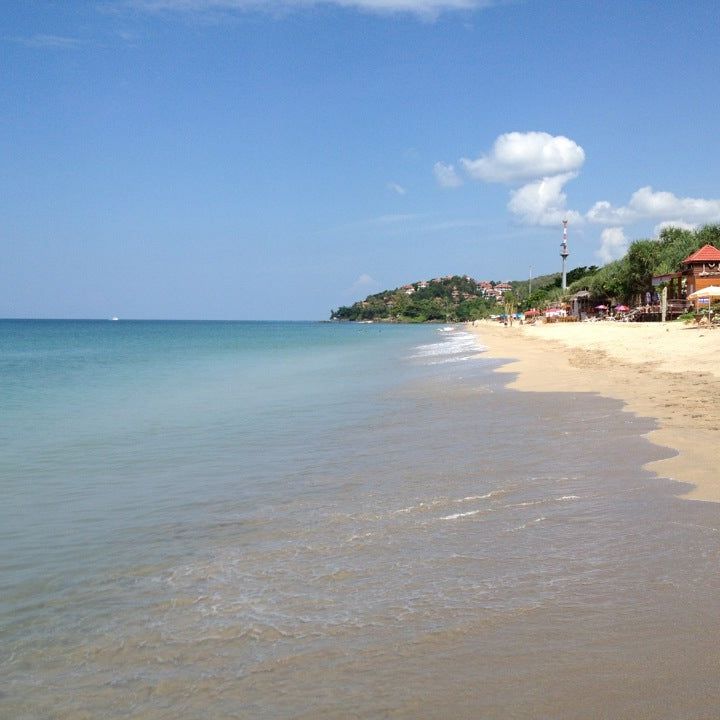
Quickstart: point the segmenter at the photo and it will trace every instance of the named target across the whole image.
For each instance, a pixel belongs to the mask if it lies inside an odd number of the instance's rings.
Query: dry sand
[[[691,327],[681,323],[562,323],[506,326],[488,321],[471,328],[492,357],[514,359],[500,368],[499,372],[519,373],[509,386],[518,390],[540,392],[592,392],[624,401],[629,411],[656,419],[659,427],[648,436],[652,442],[677,450],[677,456],[649,464],[648,468],[660,475],[695,486],[684,497],[689,499],[720,502],[720,329]]]

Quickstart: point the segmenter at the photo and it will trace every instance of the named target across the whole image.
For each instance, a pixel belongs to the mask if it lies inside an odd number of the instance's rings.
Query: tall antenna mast
[[[562,284],[561,286],[564,292],[567,288],[566,261],[569,254],[567,244],[567,227],[568,221],[563,219],[563,236],[560,255],[562,259]]]

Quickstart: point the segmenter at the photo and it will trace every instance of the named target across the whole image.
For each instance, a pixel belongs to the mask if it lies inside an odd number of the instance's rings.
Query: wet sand
[[[720,329],[689,326],[682,323],[561,323],[505,326],[490,321],[469,325],[493,358],[511,359],[498,371],[518,374],[509,387],[529,392],[588,392],[622,400],[629,411],[656,419],[659,427],[648,435],[651,442],[677,450],[677,456],[651,463],[647,467],[659,475],[693,485],[683,497],[694,500],[720,502],[720,342]]]

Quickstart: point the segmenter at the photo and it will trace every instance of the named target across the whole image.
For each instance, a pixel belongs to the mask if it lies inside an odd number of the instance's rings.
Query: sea
[[[677,498],[687,487],[642,468],[672,453],[646,439],[655,421],[631,414],[617,401],[590,394],[523,393],[506,388],[507,378],[463,326],[256,322],[44,321],[0,320],[0,717],[16,720],[324,719],[720,718],[720,506]]]

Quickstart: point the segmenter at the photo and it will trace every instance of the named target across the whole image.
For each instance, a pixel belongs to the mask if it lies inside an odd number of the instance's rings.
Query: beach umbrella
[[[625,312],[629,310],[629,307],[624,305],[617,305],[616,307],[615,305],[615,310],[621,312]]]
[[[600,304],[602,305],[595,306],[595,309],[598,310],[606,310],[608,309],[607,306]]]
[[[720,286],[708,286],[688,295],[688,299],[693,300],[703,298],[720,298]]]
[[[688,295],[688,300],[696,301],[705,300],[709,309],[713,300],[720,299],[720,286],[708,286]]]
[[[531,316],[535,316],[541,313],[538,311],[534,309],[532,309],[525,311],[525,313],[524,313],[526,317]]]

